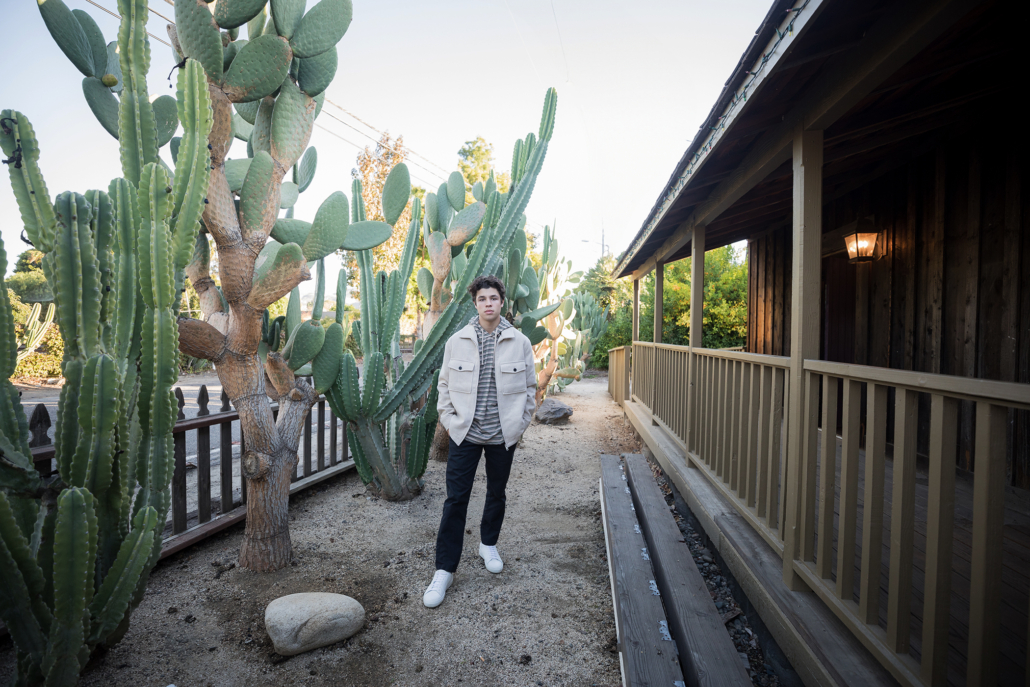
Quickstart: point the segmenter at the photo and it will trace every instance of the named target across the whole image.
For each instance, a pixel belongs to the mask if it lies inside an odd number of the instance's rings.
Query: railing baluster
[[[312,458],[311,441],[312,421],[310,409],[305,415],[302,426],[303,426],[303,476],[306,477],[312,473]]]
[[[854,573],[857,509],[860,428],[861,418],[861,382],[846,377],[844,381],[841,478],[839,514],[836,593],[839,599],[852,600],[854,595]]]
[[[820,415],[819,390],[820,376],[806,370],[801,378],[805,388],[802,429],[801,464],[799,471],[801,481],[799,491],[801,499],[798,523],[799,560],[810,562],[815,561],[815,527],[818,499],[817,466],[818,441],[819,437],[818,427]]]
[[[783,415],[783,406],[786,376],[784,369],[778,368],[773,371],[773,383],[771,397],[771,412],[769,420],[771,426],[769,434],[769,448],[770,458],[768,462],[768,494],[767,498],[768,510],[768,517],[767,521],[770,529],[776,529],[780,522],[780,475],[781,453],[781,439]]]
[[[186,439],[185,432],[178,432],[173,435],[173,445],[174,467],[172,483],[172,509],[173,535],[185,530],[187,522],[186,467]],[[186,419],[183,410],[185,402],[181,388],[176,387],[175,391],[178,407],[177,420]]]
[[[220,440],[220,511],[223,515],[234,509],[232,458],[232,422],[223,422],[219,424]],[[221,412],[228,412],[230,408],[230,399],[223,388],[221,395]]]
[[[326,404],[324,399],[318,401],[317,416],[318,423],[317,438],[317,468],[320,472],[325,469],[325,408]]]
[[[770,436],[770,419],[772,412],[771,404],[774,369],[763,365],[761,372],[756,453],[757,462],[756,471],[757,482],[756,505],[756,515],[761,518],[768,517],[769,488]]]
[[[210,461],[210,426],[204,426],[197,429],[197,483],[198,505],[198,524],[210,521],[211,517],[211,484]],[[209,396],[206,385],[202,385],[198,393],[198,407],[197,417],[202,417],[211,414],[208,408]]]
[[[931,398],[926,553],[922,637],[921,674],[927,684],[944,684],[947,680],[947,667],[950,615],[954,507],[955,499],[955,475],[958,417],[958,400],[935,393]]]
[[[719,358],[718,392],[717,403],[718,413],[716,458],[717,462],[716,474],[725,482],[726,476],[726,420],[729,365],[725,359]]]
[[[330,466],[335,466],[337,463],[337,418],[330,407],[329,417],[330,415],[330,448],[329,452],[330,462]]]
[[[828,375],[823,375],[821,452],[818,509],[818,538],[816,555],[818,575],[823,579],[830,579],[832,575],[832,550],[834,527],[834,512],[836,465],[836,435],[838,392],[839,379]]]
[[[882,545],[886,429],[887,387],[870,383],[867,388],[865,475],[859,617],[867,624],[877,624],[879,617],[880,585],[882,556]]]
[[[1006,469],[1006,430],[1008,411],[1006,407],[980,401],[976,407],[976,419],[972,537],[970,589],[969,636],[967,684],[996,685],[998,678],[998,647],[1000,636],[1000,617]]]
[[[750,383],[752,372],[752,366],[748,363],[740,362],[739,395],[737,405],[736,441],[737,453],[737,468],[735,476],[735,491],[739,497],[746,500],[747,486],[749,480],[748,441],[748,435],[750,415]]]
[[[743,365],[738,361],[729,361],[730,371],[730,384],[727,396],[728,405],[727,446],[727,472],[726,479],[731,491],[737,492],[739,465],[739,432],[740,410],[740,390]]]
[[[887,642],[890,649],[897,653],[908,653],[910,637],[910,618],[915,498],[916,445],[918,408],[918,394],[912,390],[897,388],[895,410],[895,438],[894,447],[888,604]]]

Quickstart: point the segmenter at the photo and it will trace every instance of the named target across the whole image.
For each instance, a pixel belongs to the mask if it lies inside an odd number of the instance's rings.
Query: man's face
[[[476,294],[475,301],[475,305],[481,320],[488,322],[500,319],[500,313],[502,305],[502,300],[498,291],[494,288],[482,288]]]

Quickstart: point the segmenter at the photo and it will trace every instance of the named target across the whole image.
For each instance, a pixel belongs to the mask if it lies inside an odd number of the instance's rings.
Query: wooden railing
[[[966,684],[998,685],[1005,508],[1007,422],[1010,409],[1030,409],[1030,385],[1000,382],[809,360],[804,365],[807,388],[822,390],[807,406],[801,492],[804,496],[799,518],[800,559],[793,562],[795,570],[871,651],[875,652],[903,682],[943,685],[949,680],[949,632],[951,636],[951,670],[956,671],[955,654],[964,655]],[[975,460],[972,491],[972,522],[962,524],[963,536],[956,537],[956,456],[959,401],[975,403]],[[928,447],[925,496],[917,491],[917,441],[920,403],[929,406]],[[953,585],[953,542],[971,538],[967,584]],[[955,644],[956,625],[964,625],[968,643]],[[887,585],[882,588],[884,548],[888,548]],[[912,633],[913,615],[921,619],[921,633]],[[919,641],[919,661],[912,653],[914,639]],[[922,609],[913,607],[917,595],[923,597]],[[836,431],[838,415],[842,429],[839,441]],[[839,480],[837,462],[838,440],[840,445]],[[889,422],[893,396],[893,427]]]
[[[608,350],[608,392],[616,402],[622,404],[630,398],[629,358],[632,346],[623,346]]]
[[[634,342],[634,359],[653,360],[651,369],[641,373],[661,381],[647,398],[641,398],[634,388],[634,397],[651,411],[653,421],[672,435],[686,455],[769,543],[782,555],[783,547],[783,428],[788,358],[726,350],[694,349],[692,358],[688,347],[642,342]]]
[[[664,429],[684,454],[782,557],[786,531],[797,532],[797,556],[784,567],[795,572],[903,685],[998,684],[1002,654],[1009,663],[1026,660],[1026,646],[1015,646],[1015,628],[1027,626],[1027,608],[1011,609],[1012,594],[1002,595],[1018,574],[1018,603],[1026,605],[1025,577],[1025,541],[1010,541],[1006,525],[1006,455],[1011,413],[1030,409],[1030,385],[807,360],[803,364],[805,391],[799,466],[787,466],[785,408],[793,390],[788,387],[790,358],[636,342],[632,346],[632,400],[650,410],[652,422]],[[974,473],[957,491],[956,455],[959,403],[975,405]],[[796,522],[788,522],[787,495],[797,493]],[[624,355],[614,357],[610,375],[627,363]],[[788,490],[787,475],[798,475],[797,489]]]
[[[208,389],[202,385],[197,396],[198,410],[196,417],[186,418],[183,412],[185,400],[180,388],[175,389],[179,412],[173,435],[175,462],[171,486],[171,513],[165,528],[162,558],[243,520],[246,514],[247,486],[241,470],[239,458],[246,449],[238,427],[239,415],[231,408],[228,396],[222,391],[220,410],[210,413]],[[326,401],[321,397],[305,418],[298,464],[291,478],[291,495],[352,467],[345,428],[329,408],[328,447],[327,452]],[[52,422],[46,405],[38,404],[32,413],[29,424],[33,457],[37,470],[45,477],[53,473],[55,450],[47,434]],[[187,456],[187,432],[196,432],[196,453]],[[218,427],[218,447],[211,451],[211,427]],[[238,450],[234,452],[233,425],[239,438]],[[212,483],[217,483],[217,497],[212,497]],[[218,455],[217,465],[212,467],[212,455]],[[312,433],[314,433],[316,452],[312,452]],[[273,414],[277,416],[278,404],[272,404]]]

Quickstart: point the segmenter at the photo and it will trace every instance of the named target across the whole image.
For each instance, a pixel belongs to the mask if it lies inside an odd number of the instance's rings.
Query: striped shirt
[[[497,389],[495,370],[495,349],[499,333],[512,326],[503,316],[493,332],[486,332],[482,327],[477,313],[470,321],[477,335],[480,361],[480,367],[475,414],[466,438],[470,443],[485,445],[503,445],[504,441],[498,409]]]

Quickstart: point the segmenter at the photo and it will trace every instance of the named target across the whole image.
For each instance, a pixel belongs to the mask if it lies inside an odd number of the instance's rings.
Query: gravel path
[[[470,505],[464,556],[443,606],[432,610],[422,607],[421,595],[432,576],[435,536],[444,498],[444,463],[430,463],[424,495],[403,504],[368,498],[354,472],[293,498],[290,509],[295,565],[277,573],[257,574],[234,567],[243,534],[239,526],[160,563],[123,642],[87,669],[81,685],[218,685],[337,685],[379,687],[387,685],[514,685],[614,687],[620,683],[611,600],[597,490],[600,454],[640,451],[617,406],[608,395],[605,376],[594,376],[572,385],[556,398],[576,409],[569,424],[557,427],[533,425],[517,452],[508,491],[508,513],[498,546],[506,566],[499,576],[486,572],[476,552],[485,481],[481,464]],[[346,642],[287,659],[275,655],[263,627],[264,607],[276,597],[304,590],[350,594],[365,606],[367,627]],[[0,683],[10,678],[14,656],[9,639],[0,644]]]

